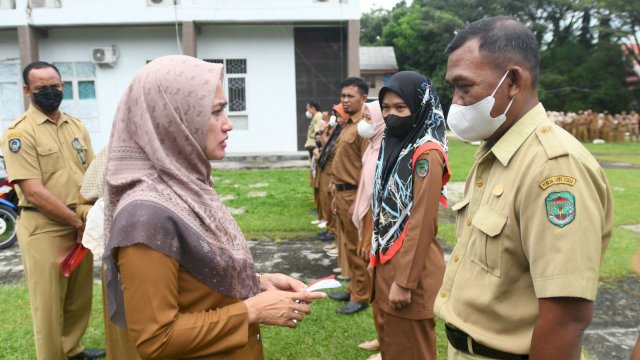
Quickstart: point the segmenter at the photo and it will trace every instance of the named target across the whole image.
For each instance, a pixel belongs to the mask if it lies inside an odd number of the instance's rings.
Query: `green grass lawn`
[[[312,196],[308,183],[306,170],[214,171],[216,187],[221,196],[234,196],[224,204],[235,209],[245,208],[245,212],[234,216],[249,239],[283,239],[314,236],[318,229],[308,223],[314,219]],[[312,303],[313,313],[295,330],[266,326],[262,327],[266,359],[366,359],[371,353],[358,349],[357,344],[375,337],[370,310],[346,318],[334,312],[342,304],[328,299]],[[601,276],[605,280],[631,274],[630,263],[631,256],[640,247],[640,235],[621,228],[624,224],[640,224],[640,169],[605,169],[614,193],[616,227],[601,269]],[[23,283],[9,286],[0,286],[0,338],[2,359],[35,359],[27,290]],[[635,144],[588,145],[601,161],[640,163],[640,145]],[[452,181],[463,181],[473,163],[473,155],[478,147],[457,141],[451,141],[449,150],[453,172]],[[102,322],[102,308],[100,285],[95,285],[92,318],[83,342],[88,347],[104,347],[104,332]],[[450,245],[455,245],[455,224],[441,223],[438,234]],[[441,324],[438,323],[439,359],[446,359],[446,342]],[[257,192],[267,192],[265,197],[251,197]]]

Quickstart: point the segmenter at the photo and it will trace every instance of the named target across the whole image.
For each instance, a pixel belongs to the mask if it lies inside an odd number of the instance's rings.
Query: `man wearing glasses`
[[[78,202],[78,193],[84,174],[94,155],[86,128],[77,120],[59,110],[64,88],[58,69],[54,65],[44,62],[33,62],[23,69],[24,93],[31,101],[29,108],[9,126],[2,139],[2,147],[10,181],[18,185],[17,190],[21,212],[17,222],[17,231],[30,299],[37,355],[37,359],[90,359],[104,357],[104,351],[84,349],[79,341],[87,328],[91,310],[93,260],[90,253],[68,277],[64,277],[60,269],[61,260],[82,237],[84,222],[76,213],[75,208]]]

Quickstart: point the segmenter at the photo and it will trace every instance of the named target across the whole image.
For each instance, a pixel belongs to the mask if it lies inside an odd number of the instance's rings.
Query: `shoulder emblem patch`
[[[540,182],[539,186],[544,190],[548,188],[553,185],[563,184],[571,186],[574,186],[576,182],[576,178],[569,176],[555,176],[546,179],[541,182]]]
[[[547,217],[552,224],[561,228],[571,223],[575,219],[576,215],[575,199],[574,195],[567,191],[562,191],[560,192],[552,192],[546,197],[545,201]]]
[[[416,162],[415,167],[415,174],[420,177],[423,178],[427,176],[429,168],[429,163],[427,159],[421,159]]]
[[[21,140],[18,138],[11,138],[10,140],[9,138],[8,144],[9,150],[14,153],[18,153],[21,148]]]

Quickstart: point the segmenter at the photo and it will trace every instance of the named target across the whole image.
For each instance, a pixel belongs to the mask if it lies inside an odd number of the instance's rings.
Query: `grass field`
[[[249,239],[284,239],[315,236],[317,229],[308,222],[313,219],[313,203],[306,170],[267,170],[243,171],[215,171],[216,188],[222,197],[229,198],[225,203],[233,209],[244,209],[244,213],[235,216]],[[323,300],[312,303],[313,313],[295,330],[263,326],[263,335],[266,359],[278,360],[301,359],[365,359],[371,354],[357,348],[357,344],[375,337],[370,310],[346,318],[336,315],[335,311],[341,304],[331,300]],[[621,225],[640,224],[640,169],[605,169],[614,193],[616,216],[616,228],[602,266],[601,275],[604,280],[631,274],[630,261],[632,255],[640,246],[640,236],[636,233],[622,229]],[[35,359],[27,290],[24,284],[0,286],[0,342],[2,346],[0,359]],[[588,145],[601,161],[640,164],[640,145],[636,144]],[[463,181],[473,162],[473,155],[477,147],[453,140],[450,144],[451,166],[453,170],[453,181]],[[104,331],[102,325],[102,307],[100,286],[95,284],[92,319],[83,341],[87,347],[104,347]],[[440,224],[439,233],[450,245],[455,244],[455,226],[451,224]],[[442,324],[438,324],[440,354],[439,359],[446,359],[445,340],[442,329]]]

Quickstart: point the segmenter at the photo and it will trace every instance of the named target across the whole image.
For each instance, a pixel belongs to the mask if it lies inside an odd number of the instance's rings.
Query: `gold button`
[[[458,255],[454,255],[453,258],[454,262],[458,262],[459,261],[459,257]]]
[[[497,185],[497,186],[493,188],[492,192],[495,196],[499,196],[503,194],[504,189],[501,185]]]
[[[550,131],[550,127],[546,126],[547,127],[542,127],[540,130],[541,133],[545,134],[549,132]]]
[[[467,218],[466,223],[467,226],[469,226],[473,223],[472,222],[471,218]]]
[[[480,180],[477,180],[477,187],[482,187],[484,185],[484,181],[482,179],[478,179]]]
[[[441,291],[440,294],[440,296],[444,298],[445,297],[447,297],[448,293],[445,291]]]

